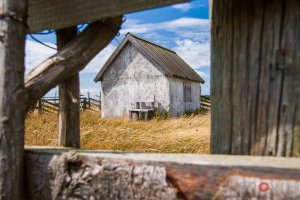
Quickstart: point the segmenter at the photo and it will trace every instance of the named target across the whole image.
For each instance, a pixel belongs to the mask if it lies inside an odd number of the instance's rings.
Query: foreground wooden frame
[[[76,194],[80,195],[80,199],[130,199],[217,199],[236,198],[240,199],[251,198],[265,199],[269,198],[282,199],[300,199],[300,159],[294,158],[283,158],[265,157],[208,155],[182,154],[131,153],[112,151],[82,151],[73,149],[42,148],[34,147],[26,149],[26,173],[25,177],[29,199],[49,199],[76,198]]]
[[[299,109],[300,87],[300,41],[299,37],[300,29],[300,2],[296,0],[275,0],[271,2],[258,0],[214,0],[212,11],[212,65],[213,69],[212,78],[212,112],[212,153],[290,156],[300,156],[300,113]],[[122,5],[114,6],[117,1],[83,1],[29,0],[29,13],[26,0],[2,0],[0,14],[0,159],[0,199],[23,199],[24,127],[25,108],[57,84],[64,82],[75,75],[102,49],[112,40],[117,33],[122,22],[122,17],[116,17],[128,12],[185,1],[183,0],[130,0],[122,2]],[[299,199],[299,159],[244,157],[225,157],[232,165],[221,163],[222,157],[212,156],[220,161],[214,162],[196,156],[180,155],[181,160],[189,159],[184,163],[176,161],[174,157],[167,155],[132,154],[103,153],[99,154],[69,152],[67,155],[52,151],[28,150],[25,159],[27,169],[25,179],[28,186],[26,190],[28,199],[61,199],[69,197],[75,198],[94,199],[93,194],[112,199],[116,197],[128,198],[189,199],[222,199],[227,197],[260,198]],[[44,62],[27,77],[24,84],[24,47],[26,30],[32,32],[48,29],[58,29],[76,25],[84,22],[91,23],[84,33],[65,46],[55,55]],[[81,9],[82,5],[95,7],[91,15],[86,13],[90,8]],[[72,11],[66,12],[72,3],[77,4],[71,7]],[[276,185],[276,190],[270,190],[270,185]],[[240,163],[234,163],[235,159],[244,160]],[[197,159],[199,163],[188,161]],[[62,15],[69,19],[61,20]],[[251,76],[245,76],[249,72]],[[28,12],[29,20],[27,25]]]

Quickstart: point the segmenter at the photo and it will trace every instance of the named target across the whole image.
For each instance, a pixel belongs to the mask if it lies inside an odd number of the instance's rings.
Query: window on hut
[[[189,82],[184,82],[183,85],[183,89],[184,101],[186,102],[190,102],[192,101],[191,96],[191,83]]]

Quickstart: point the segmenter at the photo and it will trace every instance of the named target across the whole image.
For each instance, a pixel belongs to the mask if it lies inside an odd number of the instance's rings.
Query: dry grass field
[[[210,127],[210,114],[204,114],[193,116],[185,116],[174,119],[153,119],[147,122],[139,121],[131,121],[127,119],[101,119],[97,113],[89,112],[84,112],[81,116],[81,149],[121,150],[143,152],[161,152],[184,153],[209,153]],[[57,146],[57,128],[57,114],[52,113],[48,114],[42,114],[32,113],[27,116],[26,121],[25,145],[48,146]]]

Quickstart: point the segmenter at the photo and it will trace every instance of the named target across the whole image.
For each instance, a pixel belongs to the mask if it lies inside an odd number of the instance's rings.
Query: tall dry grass
[[[210,129],[210,114],[205,114],[194,116],[184,116],[179,118],[162,120],[154,119],[147,122],[139,121],[131,121],[127,119],[101,119],[97,113],[87,112],[81,113],[81,149],[122,150],[144,152],[162,152],[185,153],[209,153]],[[57,114],[42,114],[32,113],[27,116],[26,121],[26,128],[25,141],[26,145],[53,146],[57,146],[58,131],[57,122],[58,118]]]

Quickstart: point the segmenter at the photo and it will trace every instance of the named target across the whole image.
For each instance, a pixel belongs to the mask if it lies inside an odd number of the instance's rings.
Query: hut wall
[[[101,114],[103,118],[124,117],[128,117],[129,113],[129,109],[133,107],[134,103],[138,101],[154,101],[158,102],[158,107],[161,112],[169,110],[170,99],[169,96],[169,82],[165,75],[139,53],[138,49],[129,42],[120,53],[112,64],[105,73],[103,77],[101,93],[102,107]]]
[[[170,108],[170,112],[171,116],[179,116],[187,112],[193,111],[199,109],[200,109],[200,100],[201,90],[200,83],[198,82],[189,81],[177,78],[170,78],[170,97],[171,101]],[[191,101],[189,102],[185,102],[184,97],[184,83],[191,83]]]

